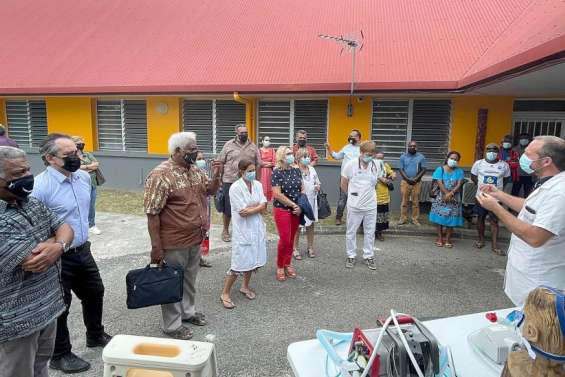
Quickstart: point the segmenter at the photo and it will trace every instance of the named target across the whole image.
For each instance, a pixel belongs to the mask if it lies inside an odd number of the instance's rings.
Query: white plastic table
[[[488,364],[482,357],[472,350],[467,340],[467,335],[489,324],[485,317],[486,312],[446,318],[423,322],[435,336],[442,345],[451,347],[456,372],[458,377],[499,377],[501,368],[497,369],[493,366]],[[326,353],[316,338],[290,344],[287,350],[287,357],[296,377],[304,377],[325,376]],[[349,345],[337,348],[338,354],[342,357],[346,358]],[[495,310],[498,316],[505,316],[515,308]],[[335,375],[333,365],[330,359],[329,376]]]

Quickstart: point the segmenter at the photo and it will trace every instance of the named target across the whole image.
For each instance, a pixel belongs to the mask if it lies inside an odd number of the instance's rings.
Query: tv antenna
[[[347,116],[350,117],[353,115],[353,111],[352,98],[354,94],[355,82],[355,62],[356,54],[357,50],[361,51],[364,45],[364,35],[361,29],[359,36],[347,37],[349,36],[344,37],[343,35],[338,36],[322,34],[319,34],[318,37],[325,39],[332,40],[342,45],[342,49],[340,50],[340,56],[346,48],[352,55],[352,76],[350,90],[349,101],[347,109]]]

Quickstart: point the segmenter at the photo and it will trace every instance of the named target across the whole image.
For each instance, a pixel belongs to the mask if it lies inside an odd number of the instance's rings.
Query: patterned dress
[[[458,227],[463,225],[461,193],[459,192],[453,196],[452,200],[448,202],[444,201],[442,192],[440,191],[435,199],[433,200],[429,218],[431,222],[444,226],[451,227]],[[456,186],[458,182],[464,179],[464,173],[462,169],[457,168],[450,172],[443,167],[438,167],[433,174],[432,179],[442,181],[444,186],[447,190],[451,190]]]
[[[264,194],[269,202],[272,200],[272,190],[271,179],[273,167],[268,168],[266,167],[261,167],[260,181],[262,185]],[[275,152],[273,148],[260,148],[260,153],[262,162],[266,162],[270,163],[275,164]]]

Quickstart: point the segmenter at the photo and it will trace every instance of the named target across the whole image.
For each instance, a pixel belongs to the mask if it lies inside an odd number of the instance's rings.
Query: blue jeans
[[[88,219],[89,223],[89,227],[91,227],[95,226],[95,211],[96,195],[97,191],[96,190],[96,186],[92,185],[91,188],[90,204],[89,211],[89,215]]]

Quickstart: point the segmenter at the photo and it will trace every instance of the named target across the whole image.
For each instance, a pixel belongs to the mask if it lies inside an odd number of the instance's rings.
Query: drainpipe
[[[252,99],[241,97],[238,92],[234,92],[233,97],[236,102],[242,103],[246,105],[246,125],[248,129],[250,139],[255,140],[254,114],[254,102]]]

